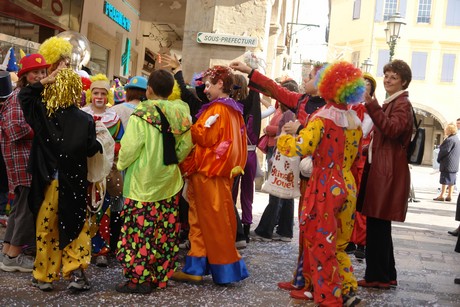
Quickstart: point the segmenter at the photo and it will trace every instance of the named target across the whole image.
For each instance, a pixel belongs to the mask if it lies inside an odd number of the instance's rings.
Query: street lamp
[[[370,71],[373,65],[372,60],[369,58],[367,58],[361,65],[361,70],[367,73],[370,73]]]
[[[399,12],[395,12],[390,18],[387,22],[387,28],[385,29],[386,37],[386,41],[389,46],[390,50],[389,51],[389,61],[391,62],[394,55],[395,45],[396,47],[396,42],[399,37],[400,30],[402,25],[405,25],[404,19],[400,16]]]

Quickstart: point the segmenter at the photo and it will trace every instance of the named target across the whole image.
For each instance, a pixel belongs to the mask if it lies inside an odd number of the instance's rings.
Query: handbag
[[[257,148],[263,152],[265,154],[267,153],[268,147],[268,139],[269,139],[268,135],[264,134],[259,139],[257,144]]]
[[[413,108],[412,107],[412,112],[415,129],[415,133],[412,138],[407,149],[407,159],[409,164],[416,165],[420,165],[422,162],[424,152],[425,138],[425,129],[420,127],[421,123],[421,119],[417,124],[417,122]]]
[[[300,196],[299,170],[300,156],[288,157],[281,154],[276,150],[274,155],[272,167],[267,180],[262,187],[262,191],[266,192],[274,196],[285,199],[292,199]]]

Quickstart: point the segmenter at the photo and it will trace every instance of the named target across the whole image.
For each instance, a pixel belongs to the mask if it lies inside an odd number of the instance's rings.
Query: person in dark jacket
[[[452,195],[453,189],[456,183],[456,178],[459,167],[460,153],[460,141],[457,135],[457,128],[455,124],[451,123],[446,126],[445,131],[446,138],[440,146],[437,161],[440,165],[440,177],[441,191],[439,196],[432,200],[439,201],[446,201],[450,202],[452,199]],[[447,197],[443,198],[446,191],[447,186]]]
[[[81,100],[82,84],[78,75],[70,69],[65,69],[68,57],[59,57],[49,60],[44,56],[47,63],[54,63],[51,67],[57,68],[40,81],[21,89],[19,98],[25,119],[34,131],[34,136],[28,169],[32,172],[32,183],[29,203],[37,217],[36,222],[37,227],[36,236],[37,254],[34,266],[32,284],[43,291],[53,290],[52,282],[59,280],[61,275],[66,279],[71,279],[68,288],[72,290],[90,290],[90,285],[83,271],[89,265],[91,258],[91,246],[89,226],[87,218],[87,195],[88,181],[87,158],[103,150],[96,138],[95,124],[92,116],[80,110],[76,104]],[[65,54],[64,50],[72,50],[70,43],[56,36],[43,43],[40,48],[53,49],[53,54]]]
[[[392,285],[397,285],[397,275],[395,263],[391,230],[391,221],[404,222],[407,212],[410,187],[410,175],[407,157],[407,148],[411,139],[413,127],[412,107],[407,89],[411,81],[412,75],[409,65],[401,60],[394,60],[383,67],[384,76],[383,84],[388,96],[382,106],[368,94],[365,95],[365,107],[374,124],[374,137],[365,167],[369,172],[363,204],[362,212],[367,218],[366,245],[366,269],[364,279],[358,281],[358,286],[388,289]]]

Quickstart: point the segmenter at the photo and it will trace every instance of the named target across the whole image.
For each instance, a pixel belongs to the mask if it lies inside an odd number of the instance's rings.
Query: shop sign
[[[214,33],[198,32],[197,37],[197,43],[207,44],[228,45],[232,46],[253,47],[257,47],[258,43],[258,39],[256,37],[238,36]]]
[[[123,28],[129,32],[131,27],[131,21],[126,17],[111,4],[109,2],[105,1],[104,2],[104,14],[114,21]]]
[[[125,50],[121,58],[121,64],[123,68],[123,75],[125,75],[125,76],[129,74],[129,66],[131,54],[130,55],[131,45],[131,41],[128,37],[126,40],[125,46]]]

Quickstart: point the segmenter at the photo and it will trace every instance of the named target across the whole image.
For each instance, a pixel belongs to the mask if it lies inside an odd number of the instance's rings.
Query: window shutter
[[[384,3],[383,1],[385,0],[376,0],[375,13],[374,21],[377,22],[382,22],[383,20],[383,15]]]
[[[355,19],[359,19],[360,17],[361,4],[361,0],[356,0],[354,2],[353,13],[353,17],[354,21]]]
[[[427,57],[427,53],[425,52],[413,52],[412,55],[412,64],[411,62],[412,78],[414,80],[425,80],[426,71]]]
[[[380,49],[378,52],[378,57],[377,70],[377,74],[376,72],[377,77],[382,77],[383,75],[383,68],[389,61],[389,50],[384,49]]]
[[[451,26],[460,26],[460,0],[448,0],[447,10],[446,17],[446,25]]]
[[[442,72],[441,75],[441,82],[453,82],[454,71],[455,65],[456,55],[454,54],[443,54]]]

